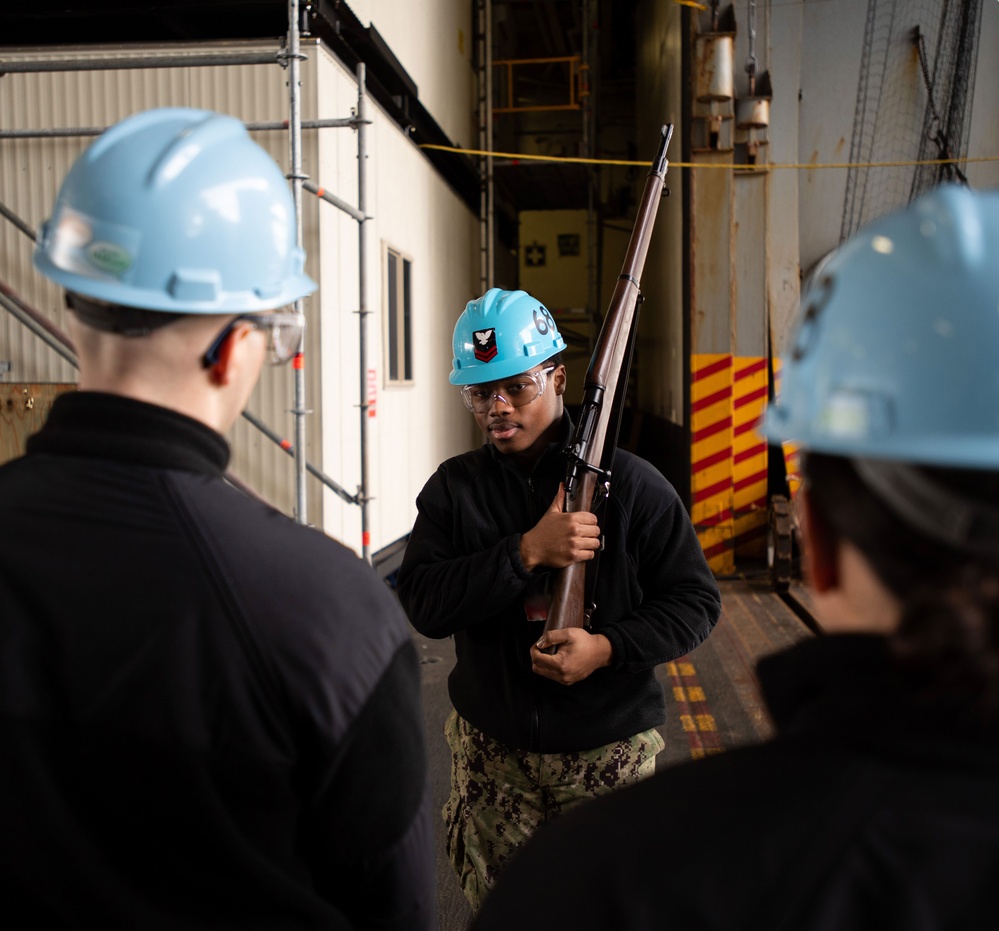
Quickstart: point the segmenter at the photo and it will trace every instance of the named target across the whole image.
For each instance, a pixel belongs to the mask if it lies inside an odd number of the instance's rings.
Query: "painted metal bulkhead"
[[[926,153],[928,95],[911,36],[919,25],[931,50],[951,44],[969,57],[961,153],[990,160],[967,162],[964,173],[974,187],[999,187],[999,101],[989,91],[994,71],[983,51],[999,44],[999,4],[969,4],[963,19],[943,2],[903,5],[887,0],[843,0],[834,4],[753,4],[759,22],[755,53],[761,67],[752,76],[735,67],[731,100],[727,99],[728,37],[734,63],[753,59],[747,36],[750,0],[716,12],[670,9],[643,3],[639,29],[650,37],[640,58],[639,90],[675,83],[684,88],[685,234],[655,239],[649,266],[679,252],[684,276],[683,297],[669,308],[683,326],[657,326],[668,338],[653,345],[661,357],[644,362],[670,385],[675,381],[678,355],[684,354],[684,411],[670,415],[688,440],[691,512],[714,568],[722,574],[736,570],[742,554],[759,556],[766,530],[769,459],[773,455],[752,429],[774,381],[796,307],[802,279],[856,221],[902,206],[912,194],[916,169],[862,162],[865,152],[884,160],[916,160]],[[938,110],[957,101],[959,81],[944,82],[945,62],[934,68]],[[640,384],[643,404],[658,410],[662,391],[646,371]],[[969,35],[956,35],[971,17],[979,55],[968,53]],[[681,51],[661,40],[679,29],[684,33]],[[639,108],[639,122],[660,120],[653,107]]]

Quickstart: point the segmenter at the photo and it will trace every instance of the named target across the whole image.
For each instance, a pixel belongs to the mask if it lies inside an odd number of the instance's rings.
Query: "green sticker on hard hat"
[[[818,413],[815,432],[837,440],[862,440],[889,434],[893,430],[894,420],[893,405],[891,399],[880,391],[869,389],[832,389]]]
[[[47,254],[53,265],[64,271],[92,279],[119,280],[134,264],[141,240],[139,232],[121,225],[101,220],[62,205],[56,212],[50,225],[45,230]]]
[[[89,261],[96,269],[108,275],[120,278],[132,263],[132,256],[123,248],[113,243],[107,242],[97,242],[90,245],[86,250]]]

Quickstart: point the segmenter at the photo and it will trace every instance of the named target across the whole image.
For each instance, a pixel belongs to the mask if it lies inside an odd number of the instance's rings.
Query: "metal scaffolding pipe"
[[[75,368],[79,367],[74,345],[67,335],[36,309],[25,302],[8,286],[0,280],[0,305]],[[268,438],[290,455],[295,455],[291,445],[248,411],[244,410],[242,416]],[[357,504],[357,500],[331,478],[308,462],[307,470],[348,503]],[[238,479],[232,483],[244,490],[249,486]],[[254,496],[263,500],[257,493],[253,492]]]
[[[0,201],[0,214],[34,242],[37,238],[37,234],[27,223]]]
[[[109,127],[69,127],[56,129],[0,130],[0,139],[35,139],[97,137]],[[345,118],[301,121],[301,129],[306,130],[315,130],[333,128],[353,128],[356,124],[356,117]],[[250,132],[284,131],[289,129],[289,121],[268,121],[243,123]]]
[[[335,118],[311,120],[300,120],[299,124],[302,130],[314,130],[332,128],[353,128],[358,121],[354,116],[346,118]],[[289,129],[288,121],[266,121],[264,122],[248,122],[244,124],[248,131],[272,131]],[[306,60],[308,56],[302,55],[300,60]]]
[[[366,220],[365,216],[362,212],[325,189],[316,185],[309,181],[303,181],[303,189],[330,203],[356,220],[360,222]]]
[[[243,416],[261,432],[270,439],[290,456],[294,457],[295,453],[293,445],[272,430],[248,411],[243,411]],[[357,504],[358,500],[328,476],[310,463],[306,462],[307,471],[314,476],[346,502],[352,504]]]
[[[298,0],[288,0],[288,20],[289,24],[287,61],[289,72],[289,129],[291,172],[296,218],[296,242],[299,247],[303,247],[302,202],[301,106],[300,72],[301,60],[299,26],[300,22]],[[306,433],[305,360],[304,349],[296,355],[293,364],[295,445],[294,449],[296,485],[296,497],[295,518],[299,524],[308,523],[306,483]],[[304,314],[304,300],[300,298],[294,304],[296,311]]]
[[[492,155],[487,155],[486,162],[487,213],[487,287],[492,288],[495,282],[495,233],[494,160]],[[493,109],[493,69],[492,46],[492,9],[491,0],[485,0],[486,36],[485,40],[486,52],[486,104],[487,108],[486,129],[486,151],[492,153],[494,144],[493,133],[494,128]]]
[[[478,0],[476,14],[478,74],[478,134],[480,151],[491,153],[493,145],[492,64],[492,49],[491,28],[492,16],[490,0]],[[480,292],[483,293],[493,285],[494,279],[494,158],[487,154],[479,158],[480,174],[480,194],[479,217],[480,239]]]
[[[12,292],[4,287],[0,287],[0,305],[75,368],[78,368],[78,361],[70,341],[66,337],[58,338],[37,320],[31,309],[17,299],[10,296]]]
[[[274,64],[281,60],[281,53],[240,52],[227,54],[195,55],[159,55],[85,59],[63,59],[24,61],[0,60],[0,75],[18,73],[66,72],[188,67],[203,67],[233,65]]]
[[[591,322],[586,350],[591,354],[595,346],[600,320],[600,279],[599,260],[600,250],[597,208],[598,196],[596,174],[592,165],[587,165],[586,170],[587,209],[586,216],[587,240],[587,312]],[[585,96],[582,102],[582,156],[591,160],[595,155],[595,84],[599,70],[596,59],[599,47],[597,43],[592,42],[589,30],[583,30],[583,64],[585,68]],[[595,21],[597,17],[596,0],[582,0],[583,23]]]
[[[368,506],[368,464],[367,421],[369,408],[367,390],[367,341],[366,334],[368,310],[367,305],[367,244],[366,129],[366,65],[361,61],[357,66],[358,97],[356,113],[358,121],[358,210],[360,214],[358,254],[359,264],[359,322],[360,462],[360,484],[357,497],[361,509],[362,555],[364,560],[370,563],[370,536]]]
[[[75,368],[79,369],[78,360],[72,343],[64,333],[43,317],[38,311],[26,304],[5,285],[0,282],[0,305]],[[227,470],[224,475],[225,480],[245,494],[273,507],[270,503],[231,470]]]
[[[43,338],[47,342],[68,361],[75,365],[76,355],[75,346],[69,338],[62,331],[49,321],[39,312],[30,306],[5,284],[0,283],[0,295],[14,304],[21,313],[30,320],[29,327],[37,333],[45,332]]]
[[[279,63],[289,71],[289,120],[245,123],[248,131],[289,131],[292,187],[296,211],[297,244],[303,246],[301,192],[306,178],[302,171],[301,130],[355,127],[358,131],[358,161],[359,207],[355,209],[337,197],[310,184],[307,189],[343,210],[359,222],[359,313],[361,483],[355,497],[305,460],[305,391],[304,354],[299,352],[294,365],[294,395],[295,441],[294,447],[245,410],[241,415],[296,460],[295,519],[300,523],[307,522],[306,473],[311,473],[346,502],[361,505],[362,557],[370,563],[370,537],[366,493],[368,470],[367,425],[368,407],[366,390],[367,362],[366,331],[367,303],[365,213],[366,187],[365,110],[365,64],[358,64],[358,104],[355,117],[305,121],[301,119],[300,62],[308,57],[300,51],[299,0],[288,0],[288,50],[274,53],[245,53],[48,60],[14,62],[0,60],[0,77],[9,73],[33,73],[214,66]],[[75,367],[79,365],[67,337],[5,287],[0,287],[0,304]],[[108,127],[74,127],[57,129],[0,130],[0,139],[31,139],[97,137]],[[0,204],[0,214],[33,240],[36,233],[10,210]],[[234,478],[233,485],[252,491],[241,481]],[[295,310],[303,313],[303,301],[295,302]]]
[[[368,309],[367,254],[368,250],[366,221],[372,219],[366,210],[367,195],[366,152],[366,127],[371,121],[365,117],[366,99],[366,68],[363,62],[357,65],[358,100],[355,117],[340,124],[353,126],[358,131],[358,204],[356,208],[336,195],[303,177],[302,184],[303,189],[328,202],[357,221],[359,234],[358,249],[359,280],[358,287],[358,303],[359,331],[358,341],[359,373],[359,409],[360,481],[357,495],[344,498],[361,507],[362,557],[370,563],[370,533],[367,490],[369,470],[368,418],[371,405],[368,401],[367,323]]]

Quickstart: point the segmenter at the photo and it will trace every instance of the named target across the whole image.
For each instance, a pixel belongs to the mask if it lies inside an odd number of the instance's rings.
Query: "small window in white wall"
[[[388,383],[411,383],[413,379],[412,364],[412,320],[411,316],[412,260],[387,245],[385,251],[385,268],[386,272],[385,293],[386,370]]]

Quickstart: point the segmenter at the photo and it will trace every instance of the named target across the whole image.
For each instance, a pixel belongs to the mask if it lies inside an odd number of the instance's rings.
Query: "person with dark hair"
[[[766,412],[761,431],[773,442],[796,441],[803,445],[803,484],[797,496],[807,575],[824,634],[759,662],[757,675],[777,730],[773,740],[667,770],[646,782],[588,806],[545,829],[514,859],[474,924],[475,931],[550,929],[766,929],[772,931],[835,929],[994,929],[999,912],[999,477],[999,196],[945,185],[862,231],[837,251],[805,294],[785,365],[781,396]]]
[[[647,462],[622,450],[616,451],[610,493],[595,512],[564,513],[565,450],[574,430],[563,405],[567,374],[560,355],[566,345],[548,308],[525,292],[494,289],[468,304],[455,325],[451,379],[486,439],[486,445],[443,462],[418,496],[418,514],[398,577],[399,596],[417,630],[432,638],[455,637],[456,662],[448,681],[453,710],[444,728],[452,754],[451,793],[444,809],[447,852],[471,907],[478,908],[513,851],[540,825],[580,803],[652,774],[663,741],[656,728],[665,721],[665,698],[654,667],[687,654],[707,636],[720,615],[720,596],[684,506],[667,480]],[[542,632],[553,570],[586,561],[597,604],[587,627]]]
[[[35,266],[66,291],[81,390],[60,396],[24,456],[0,468],[0,888],[11,926],[61,928],[437,929],[431,822],[416,653],[405,617],[382,581],[347,548],[237,490],[223,479],[230,449],[224,438],[245,405],[265,363],[287,363],[299,350],[305,317],[287,307],[315,290],[296,242],[294,200],[282,171],[235,118],[199,109],[165,108],[137,113],[107,130],[78,158],[64,181],[35,251]]]

